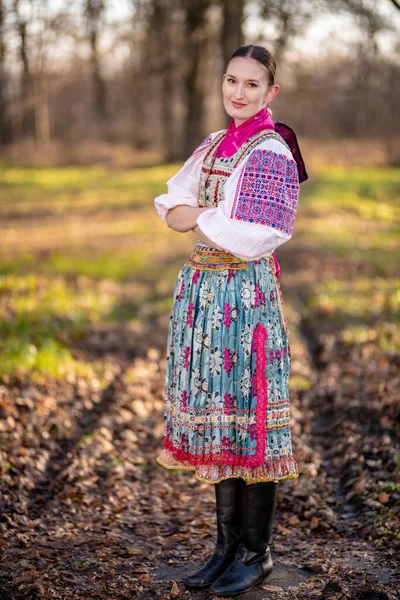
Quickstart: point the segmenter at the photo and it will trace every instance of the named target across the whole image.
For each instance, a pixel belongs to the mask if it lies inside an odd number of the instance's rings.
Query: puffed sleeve
[[[238,166],[224,184],[224,199],[218,203],[218,207],[203,212],[197,219],[197,223],[202,233],[210,240],[223,249],[245,260],[256,260],[273,253],[275,249],[291,238],[293,231],[298,204],[299,190],[299,181],[297,165],[289,149],[282,143],[275,139],[270,139],[257,146]]]
[[[181,169],[171,178],[167,182],[168,192],[159,196],[154,199],[154,203],[159,216],[166,222],[167,211],[179,205],[186,205],[194,207],[198,206],[197,198],[200,175],[205,152],[207,148],[214,138],[220,131],[212,133],[206,137],[186,161]]]

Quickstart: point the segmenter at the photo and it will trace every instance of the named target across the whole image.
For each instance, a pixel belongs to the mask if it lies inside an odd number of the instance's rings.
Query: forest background
[[[166,191],[166,182],[205,136],[229,123],[221,102],[221,78],[228,56],[242,43],[261,43],[274,51],[281,90],[272,105],[273,117],[295,128],[310,177],[302,186],[293,238],[275,251],[281,268],[279,278],[289,330],[292,361],[290,391],[293,452],[299,466],[299,479],[280,482],[272,545],[275,568],[271,578],[242,600],[314,600],[396,600],[400,586],[400,280],[398,255],[400,224],[400,3],[395,0],[0,0],[0,600],[157,598],[208,598],[185,590],[181,577],[209,558],[216,538],[213,487],[195,480],[190,472],[166,471],[154,462],[163,440],[163,402],[166,337],[176,278],[195,242],[193,234],[179,234],[167,228],[154,209],[154,197]]]
[[[373,155],[383,152],[379,160],[398,165],[399,99],[399,51],[400,11],[396,0],[189,0],[78,0],[0,0],[0,143],[4,153],[20,164],[39,164],[114,163],[132,166],[146,161],[183,159],[208,132],[221,128],[226,122],[220,94],[221,75],[232,50],[244,43],[261,43],[273,50],[278,65],[277,80],[282,88],[274,107],[274,118],[289,122],[302,138],[322,139],[318,153],[333,140],[369,139]],[[366,160],[355,151],[354,161]]]

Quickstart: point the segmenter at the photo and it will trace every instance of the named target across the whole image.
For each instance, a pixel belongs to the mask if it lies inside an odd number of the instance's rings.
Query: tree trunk
[[[154,38],[153,59],[154,67],[153,71],[160,74],[160,83],[161,93],[160,102],[162,127],[161,136],[165,151],[165,159],[168,163],[179,158],[179,145],[176,139],[174,107],[174,82],[173,77],[174,73],[171,46],[171,33],[169,20],[171,15],[171,11],[176,9],[174,2],[163,0],[153,0],[153,13],[151,23],[151,27]]]
[[[244,0],[222,0],[223,18],[223,22],[221,30],[221,45],[223,56],[224,71],[227,66],[230,57],[235,50],[244,45],[244,37],[242,27],[244,16]],[[227,113],[224,113],[225,126],[228,126],[231,118]]]
[[[11,142],[11,130],[9,124],[8,116],[7,93],[7,79],[5,69],[6,46],[5,43],[5,9],[3,0],[0,0],[0,146],[3,146]]]
[[[102,13],[104,10],[104,0],[87,0],[86,5],[86,13],[88,33],[89,43],[91,52],[90,57],[91,73],[93,89],[93,111],[100,128],[104,127],[107,116],[106,87],[102,75],[100,65],[98,49],[99,24]]]
[[[207,91],[206,79],[202,83],[199,76],[200,60],[206,39],[205,22],[206,11],[209,4],[208,0],[193,0],[185,5],[186,11],[187,44],[186,53],[189,63],[185,80],[185,84],[188,110],[187,115],[187,125],[185,133],[185,141],[184,148],[185,156],[189,156],[201,141],[203,134],[203,112],[205,92]]]
[[[40,144],[47,144],[50,140],[50,125],[48,99],[48,91],[47,76],[43,69],[39,69],[35,75],[35,118],[36,138],[36,142]]]
[[[244,0],[222,0],[223,18],[223,23],[221,31],[221,45],[223,53],[224,67],[225,68],[230,57],[234,51],[244,44],[244,37],[242,29],[242,25],[244,17]]]
[[[35,132],[35,119],[33,105],[33,99],[32,80],[31,76],[27,45],[27,21],[21,17],[19,9],[20,5],[19,0],[14,0],[13,6],[15,15],[17,31],[20,43],[19,52],[20,59],[22,66],[22,70],[20,84],[20,103],[22,134],[25,137],[34,136]]]

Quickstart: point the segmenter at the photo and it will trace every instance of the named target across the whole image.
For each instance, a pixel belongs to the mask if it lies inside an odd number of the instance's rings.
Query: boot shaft
[[[242,523],[243,527],[242,540],[245,547],[252,552],[259,554],[265,553],[271,541],[273,522],[276,507],[278,487],[278,483],[272,482],[260,482],[245,486],[244,500],[242,507]]]
[[[216,507],[217,529],[217,547],[223,552],[227,552],[231,547],[236,546],[240,538],[242,527],[242,507],[244,499],[245,483],[242,478],[230,478],[219,483],[215,484]]]

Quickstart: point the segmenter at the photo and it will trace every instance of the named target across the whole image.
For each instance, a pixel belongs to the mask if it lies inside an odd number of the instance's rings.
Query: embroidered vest
[[[198,198],[198,203],[199,207],[215,207],[223,198],[223,187],[226,180],[233,172],[244,158],[259,144],[268,139],[275,139],[280,142],[290,151],[290,149],[288,145],[281,135],[272,130],[267,130],[256,133],[240,146],[236,152],[230,157],[215,157],[214,153],[225,134],[225,130],[219,133],[210,144],[203,160],[199,183]]]

